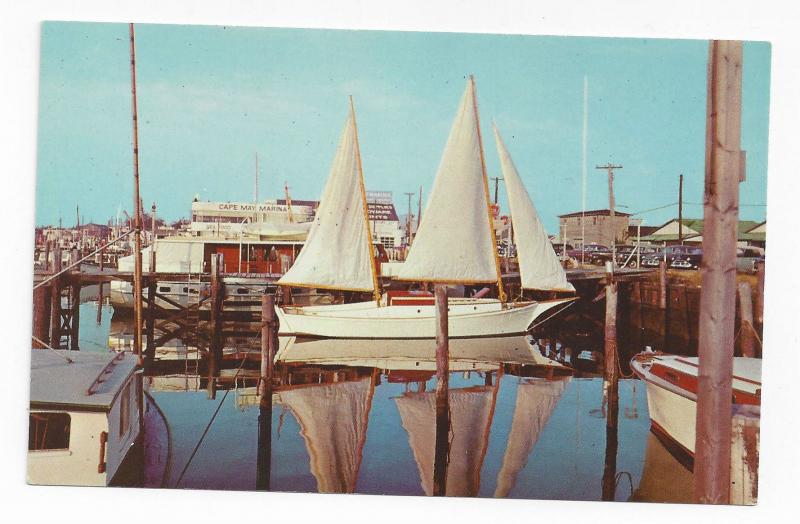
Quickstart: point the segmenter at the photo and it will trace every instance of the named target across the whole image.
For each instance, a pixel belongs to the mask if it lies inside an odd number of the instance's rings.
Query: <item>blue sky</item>
[[[189,216],[191,200],[248,201],[253,198],[254,154],[260,154],[260,199],[281,197],[287,180],[294,199],[316,199],[321,192],[348,109],[347,94],[355,99],[364,170],[368,189],[394,191],[396,205],[403,212],[406,191],[429,190],[468,74],[475,74],[489,176],[498,176],[499,166],[489,127],[494,118],[549,232],[557,233],[557,215],[580,210],[583,77],[589,78],[588,209],[608,207],[606,174],[593,167],[611,161],[625,166],[616,176],[617,210],[634,213],[677,202],[678,174],[685,174],[685,216],[700,218],[703,187],[707,41],[284,29],[162,25],[136,25],[141,189],[146,209],[155,200],[161,216],[171,219]],[[76,204],[85,220],[105,222],[120,208],[132,209],[131,106],[127,24],[49,22],[42,25],[36,209],[36,223],[74,225]],[[747,42],[744,49],[742,148],[747,151],[747,181],[741,184],[741,219],[765,220],[770,62],[769,43]],[[677,206],[640,215],[649,226],[659,224],[677,215]]]

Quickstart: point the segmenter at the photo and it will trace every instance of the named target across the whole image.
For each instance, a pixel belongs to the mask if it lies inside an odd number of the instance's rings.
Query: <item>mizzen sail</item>
[[[355,117],[352,110],[344,128],[325,188],[320,198],[320,204],[304,245],[295,262],[277,283],[279,285],[363,291],[373,291],[375,287],[374,274],[374,264],[371,254],[371,239],[369,239],[358,147]]]
[[[504,181],[507,192],[520,271],[522,287],[526,289],[576,291],[568,281],[565,272],[558,259],[528,192],[523,184],[521,179],[508,151],[496,127],[493,128]]]
[[[460,283],[489,283],[498,281],[498,271],[493,226],[489,221],[487,191],[480,140],[477,109],[474,96],[474,84],[470,78],[464,93],[443,154],[428,202],[411,249],[396,278],[402,280]]]

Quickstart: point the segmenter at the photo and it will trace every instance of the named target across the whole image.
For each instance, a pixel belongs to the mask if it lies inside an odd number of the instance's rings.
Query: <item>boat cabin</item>
[[[31,379],[27,479],[30,484],[60,485],[104,486],[109,484],[131,448],[139,437],[141,384],[136,378],[136,360],[130,353],[119,353],[62,351],[35,349],[31,351]]]

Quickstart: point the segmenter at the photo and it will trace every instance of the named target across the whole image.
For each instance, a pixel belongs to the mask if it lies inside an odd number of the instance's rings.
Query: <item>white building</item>
[[[309,223],[313,218],[318,202],[300,201],[293,201],[288,206],[285,200],[268,200],[257,204],[250,202],[209,202],[193,201],[192,206],[192,221],[189,229],[193,236],[215,236],[219,237],[236,236],[240,234],[251,232],[255,223],[280,228],[286,225],[302,224]]]

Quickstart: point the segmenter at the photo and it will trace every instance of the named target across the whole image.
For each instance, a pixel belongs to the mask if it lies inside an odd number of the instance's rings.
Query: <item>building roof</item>
[[[584,212],[580,211],[566,214],[559,215],[558,218],[568,218],[584,216],[610,216],[610,209],[600,209],[598,210],[587,210]],[[628,217],[632,214],[618,211],[614,211],[616,216]]]
[[[102,352],[31,349],[31,378],[30,403],[32,408],[49,408],[74,409],[82,411],[108,411],[118,394],[136,369],[136,360],[131,354]],[[74,362],[69,363],[66,357]]]
[[[657,230],[647,236],[643,236],[642,240],[655,242],[672,241],[678,240],[678,236],[677,232],[660,232],[672,224],[677,224],[678,219],[671,219],[657,228]],[[704,227],[704,219],[685,218],[681,220],[681,224],[690,231],[684,231],[682,239],[687,240],[702,235]],[[754,229],[760,225],[758,222],[747,220],[738,221],[737,234],[738,240],[750,240],[746,237],[748,231]]]

